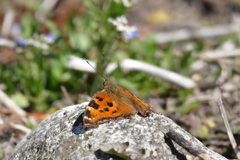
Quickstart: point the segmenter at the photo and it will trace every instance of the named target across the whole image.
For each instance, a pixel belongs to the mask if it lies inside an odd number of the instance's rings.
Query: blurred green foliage
[[[53,43],[48,43],[48,49],[43,48],[30,45],[21,48],[20,54],[20,58],[18,62],[1,66],[0,71],[1,76],[0,81],[6,85],[7,93],[16,99],[22,98],[20,106],[42,111],[47,111],[53,102],[62,98],[62,94],[60,88],[61,85],[65,87],[67,91],[74,95],[81,93],[87,93],[91,95],[102,88],[102,81],[99,75],[95,76],[84,73],[71,70],[66,67],[68,60],[68,55],[73,55],[92,60],[97,61],[97,68],[102,74],[107,64],[111,62],[118,62],[126,58],[131,58],[150,63],[167,69],[172,70],[187,76],[191,76],[192,72],[189,66],[197,59],[191,50],[186,51],[176,58],[173,52],[174,44],[170,44],[160,52],[161,48],[156,44],[154,36],[150,36],[142,40],[136,38],[125,42],[122,37],[122,35],[112,24],[108,22],[108,18],[115,18],[124,14],[128,9],[122,3],[118,3],[114,1],[90,1],[84,0],[86,10],[83,15],[77,16],[73,13],[68,22],[63,29],[59,30],[54,21],[49,18],[43,23],[47,28],[59,38]],[[138,91],[142,93],[146,93],[153,89],[156,94],[162,95],[166,94],[174,96],[178,96],[179,88],[158,78],[137,72],[123,73],[119,68],[106,78],[132,91]],[[39,42],[40,44],[45,42],[41,39],[42,31],[42,24],[35,19],[32,14],[26,13],[21,20],[22,31],[21,35],[23,39],[32,39]],[[197,49],[202,50],[204,44],[198,43]],[[139,97],[145,100],[148,95],[143,96]],[[185,92],[186,96],[189,92]]]

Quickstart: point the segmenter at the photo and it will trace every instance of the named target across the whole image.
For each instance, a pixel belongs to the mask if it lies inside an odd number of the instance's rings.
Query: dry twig
[[[11,124],[11,126],[15,129],[25,132],[27,134],[29,134],[31,131],[32,130],[22,125],[18,124]]]
[[[239,32],[239,25],[237,24],[231,24],[227,25],[224,25],[212,27],[197,29],[199,30],[188,30],[184,29],[168,32],[166,32],[158,33],[156,37],[156,42],[160,44],[166,43],[174,41],[179,41],[184,40],[195,39],[212,38],[216,37],[225,36],[232,33],[237,32]]]
[[[5,14],[4,17],[4,19],[2,25],[1,35],[5,37],[9,36],[11,28],[11,27],[16,16],[15,11],[12,9],[8,9]]]
[[[215,61],[222,58],[229,58],[233,57],[240,56],[240,49],[238,48],[239,49],[227,50],[221,50],[207,51],[200,55],[200,58],[206,61],[213,61],[213,60]]]
[[[59,0],[54,0],[48,1],[50,0],[44,0],[41,4],[38,10],[35,14],[36,18],[41,21],[44,21],[47,14],[52,10]]]
[[[14,111],[19,115],[23,116],[26,115],[26,112],[20,108],[20,107],[16,105],[14,101],[12,101],[1,89],[0,91],[0,102],[2,103],[7,107],[13,111]]]
[[[224,122],[225,128],[226,126],[227,133],[229,138],[234,151],[238,159],[240,159],[240,152],[238,151],[237,144],[234,137],[228,121],[227,118],[225,109],[222,101],[221,98],[218,98],[218,106],[220,110],[222,118]]]
[[[61,85],[60,87],[63,94],[69,105],[73,105],[74,103],[70,96],[65,87]]]
[[[184,88],[192,88],[196,87],[196,83],[194,81],[175,72],[164,69],[157,66],[140,61],[131,59],[125,59],[120,62],[120,66],[123,71],[123,72],[136,71],[144,72],[145,73],[159,77],[165,80],[175,84]],[[87,64],[85,59],[83,59],[73,56],[69,56],[70,60],[68,64],[68,67],[74,69],[92,73],[95,73],[95,70]],[[117,67],[117,63],[112,63],[107,66],[106,70],[106,74],[109,74],[114,71]],[[95,68],[96,64],[94,62],[90,62]]]

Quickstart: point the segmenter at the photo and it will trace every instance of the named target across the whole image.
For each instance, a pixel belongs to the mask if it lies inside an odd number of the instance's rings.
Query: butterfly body
[[[83,121],[85,126],[89,128],[94,128],[98,126],[100,124],[108,122],[113,120],[117,120],[127,118],[129,118],[136,114],[138,114],[144,117],[146,117],[149,113],[154,112],[151,106],[150,106],[123,88],[112,83],[106,80],[105,80],[103,84],[104,85],[104,89],[94,94],[94,95],[92,99],[89,103],[84,114]]]

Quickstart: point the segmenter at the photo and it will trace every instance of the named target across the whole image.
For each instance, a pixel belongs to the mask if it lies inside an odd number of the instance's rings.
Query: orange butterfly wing
[[[132,102],[131,103],[127,105],[131,105],[130,104],[138,111],[138,114],[144,117],[146,117],[149,113],[154,112],[151,106],[148,105],[148,104],[141,100],[137,97],[128,91],[121,87],[117,86],[119,89],[120,90],[124,93],[125,99],[130,99],[128,100]]]
[[[117,86],[110,82],[106,81],[104,81],[104,89],[94,95],[92,100],[90,101],[86,110],[84,114],[83,121],[85,126],[89,128],[93,128],[98,126],[100,124],[115,120],[126,118],[128,118],[138,113],[139,114],[144,117],[148,115],[148,113],[153,112],[152,108],[147,104],[126,90],[121,87]]]

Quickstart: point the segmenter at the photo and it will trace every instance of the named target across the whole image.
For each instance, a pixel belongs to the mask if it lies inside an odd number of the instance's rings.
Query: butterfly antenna
[[[105,59],[105,53],[102,53],[102,61],[103,67],[106,68],[106,62],[104,61]],[[104,73],[103,71],[104,77],[107,77],[106,69],[104,69]]]
[[[106,80],[106,79],[96,68],[91,65],[89,61],[85,61],[99,74],[104,80],[105,82]]]

